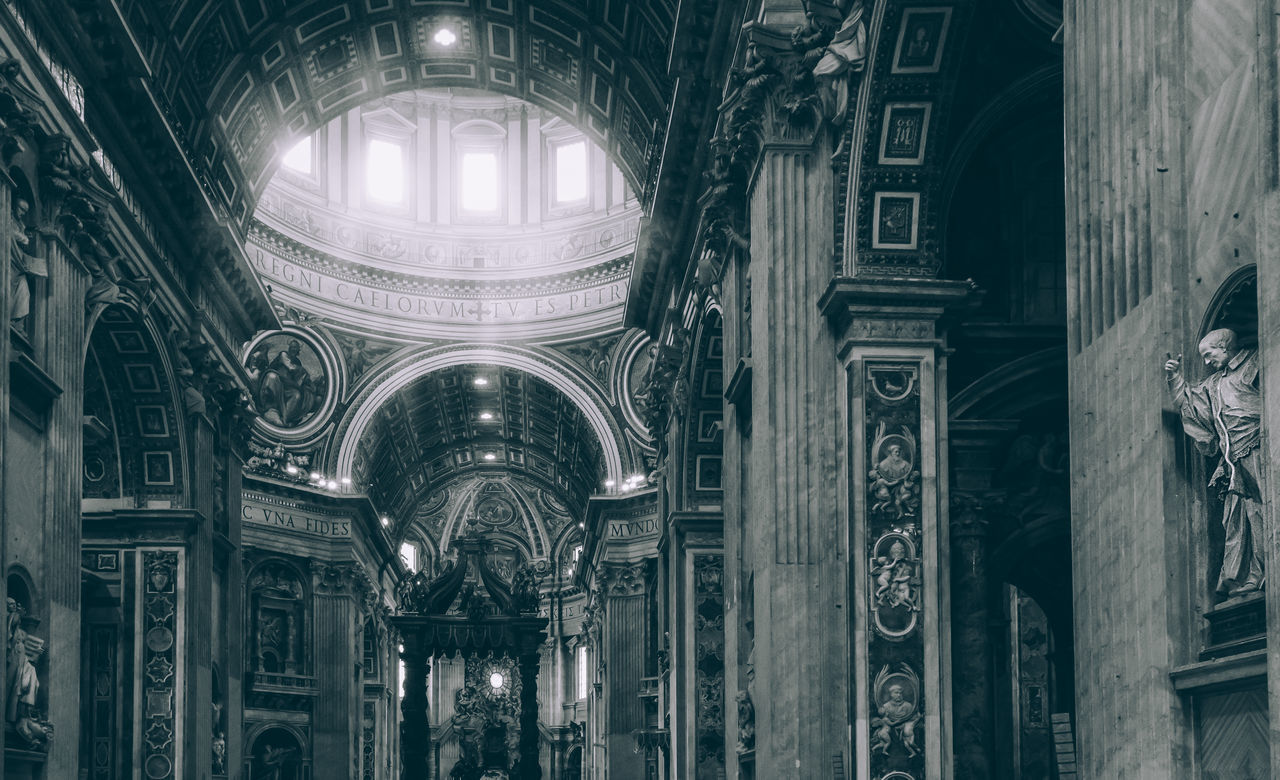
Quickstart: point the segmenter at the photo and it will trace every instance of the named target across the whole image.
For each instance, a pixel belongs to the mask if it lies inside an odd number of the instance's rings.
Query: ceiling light
[[[440,45],[447,47],[452,45],[458,40],[456,36],[449,28],[445,27],[438,30],[433,37],[433,40]]]
[[[485,421],[492,420],[494,416],[491,412],[482,412],[479,416],[480,419]]]
[[[484,460],[491,461],[495,460],[496,456],[494,453],[490,452],[483,455]]]
[[[342,484],[346,485],[350,485],[352,483],[352,479],[348,476],[344,476],[340,480]]]
[[[610,488],[615,486],[615,481],[611,479],[610,480],[606,480],[604,484],[606,488]]]
[[[319,481],[323,480],[323,476],[318,472],[312,472],[309,477],[313,480]]]
[[[294,464],[290,464],[286,466],[287,473],[292,475],[298,473],[298,469]]]
[[[328,489],[333,490],[337,489],[338,483],[333,480],[328,480],[327,485]]]
[[[488,385],[488,379],[482,376],[476,376],[473,381],[474,385],[479,387],[483,387]]]
[[[585,525],[584,521],[580,521],[577,526],[581,529],[585,529]]]
[[[384,527],[389,526],[391,520],[386,516],[382,516],[380,519],[381,523]]]
[[[645,479],[644,475],[640,474],[635,474],[630,477],[631,481],[635,482],[639,482]]]

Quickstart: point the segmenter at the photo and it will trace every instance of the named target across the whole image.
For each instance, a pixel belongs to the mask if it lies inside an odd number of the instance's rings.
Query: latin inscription
[[[351,537],[350,521],[345,519],[329,519],[310,516],[272,508],[256,504],[244,503],[242,507],[242,518],[244,522],[279,529],[292,531],[329,538],[340,538]]]
[[[615,539],[630,539],[658,532],[658,523],[656,519],[648,519],[640,521],[614,521],[609,523],[608,538]]]
[[[585,289],[542,296],[487,299],[432,297],[415,292],[374,288],[318,272],[258,249],[253,254],[254,265],[264,277],[311,297],[390,316],[427,322],[452,323],[476,322],[480,323],[525,322],[553,319],[622,305],[626,298],[628,282],[622,278]]]

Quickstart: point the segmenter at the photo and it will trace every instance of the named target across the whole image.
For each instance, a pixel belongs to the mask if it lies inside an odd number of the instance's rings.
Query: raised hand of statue
[[[1180,353],[1175,357],[1166,352],[1166,361],[1163,367],[1168,375],[1173,376],[1181,374],[1181,368],[1182,354]]]

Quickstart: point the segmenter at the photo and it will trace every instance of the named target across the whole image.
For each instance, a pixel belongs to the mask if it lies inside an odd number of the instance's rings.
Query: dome
[[[355,330],[407,340],[476,338],[531,339],[573,336],[620,324],[641,211],[632,187],[608,155],[582,131],[549,112],[517,98],[473,90],[409,90],[349,111],[291,146],[258,201],[249,242],[250,259],[278,306],[338,321]]]

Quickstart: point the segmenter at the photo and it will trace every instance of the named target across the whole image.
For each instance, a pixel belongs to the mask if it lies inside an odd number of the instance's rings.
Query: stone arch
[[[710,301],[698,310],[690,343],[688,396],[684,411],[685,423],[680,442],[683,466],[681,470],[682,502],[692,509],[702,502],[719,503],[723,494],[723,434],[724,381],[723,319],[718,305]]]
[[[313,624],[310,575],[295,561],[282,556],[270,556],[255,562],[247,571],[245,577],[247,640],[245,644],[246,664],[251,671],[272,674],[307,674],[314,662],[315,641],[311,634]],[[268,628],[279,634],[265,638],[264,633]]]
[[[1221,284],[1207,307],[1200,327],[1196,335],[1197,340],[1213,329],[1228,328],[1236,332],[1242,347],[1256,348],[1258,339],[1257,264],[1250,264],[1234,270]]]
[[[472,364],[503,366],[524,371],[549,383],[573,402],[585,416],[602,449],[607,478],[620,481],[626,469],[634,465],[624,459],[622,431],[604,395],[596,386],[595,380],[576,367],[548,352],[497,344],[477,344],[433,348],[404,356],[386,367],[380,377],[369,383],[351,403],[335,430],[336,450],[331,450],[327,458],[328,470],[340,478],[351,476],[357,451],[365,431],[378,409],[399,390],[418,378],[442,368]]]
[[[309,742],[305,734],[294,724],[274,721],[254,725],[247,730],[244,741],[247,748],[244,759],[246,780],[255,780],[269,778],[273,780],[301,780],[311,776],[311,764]],[[275,770],[266,765],[267,747],[277,750],[286,751],[280,758],[284,765],[292,764],[292,768],[283,765],[280,773],[270,774]]]
[[[85,393],[85,416],[97,418],[101,424],[86,428],[84,460],[84,497],[115,499],[166,499],[181,506],[189,483],[185,417],[178,381],[167,352],[167,340],[148,313],[125,302],[106,306],[94,314],[85,349],[86,387],[95,391]]]

